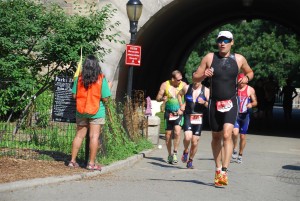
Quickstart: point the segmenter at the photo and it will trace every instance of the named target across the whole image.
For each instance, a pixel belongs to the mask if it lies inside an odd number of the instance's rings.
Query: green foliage
[[[35,126],[29,127],[22,129],[18,135],[13,135],[12,132],[14,125],[0,122],[0,129],[2,132],[1,134],[0,147],[6,149],[2,149],[0,155],[4,155],[14,157],[27,159],[28,158],[48,160],[52,158],[52,160],[55,159],[66,160],[71,152],[72,144],[75,135],[76,129],[75,124],[67,124],[67,127],[59,125],[55,125],[49,126],[45,128],[40,128]],[[85,145],[85,141],[84,141],[79,151],[78,156],[82,161],[85,157],[84,153]]]
[[[71,153],[72,143],[76,133],[76,124],[68,123],[56,123],[49,121],[45,124],[48,126],[33,123],[30,125],[22,126],[18,134],[13,134],[13,129],[16,124],[0,122],[0,148],[4,148],[0,155],[7,155],[25,159],[29,158],[49,160],[51,158],[63,160],[69,160],[70,155]],[[106,122],[102,129],[100,140],[100,149],[96,159],[102,164],[108,164],[118,160],[124,159],[147,149],[153,148],[153,144],[142,136],[135,141],[132,141],[127,132],[123,126],[123,118],[120,114],[124,108],[121,103],[116,104],[116,102],[110,98],[107,104],[105,104],[107,109],[106,114]],[[46,101],[50,102],[53,100],[47,100],[50,92],[39,97],[34,101],[37,103],[35,109],[43,110],[49,115],[47,108],[51,107]],[[78,160],[82,163],[85,159],[85,146],[86,141],[84,140],[78,153]],[[42,105],[42,101],[45,101],[45,105]],[[21,154],[24,150],[25,154]]]
[[[103,141],[102,148],[103,154],[99,158],[100,162],[104,164],[110,163],[116,160],[124,159],[143,150],[148,149],[154,146],[147,139],[141,138],[138,142],[134,143],[134,142],[130,140],[128,134],[124,128],[122,122],[123,122],[120,116],[117,112],[117,107],[115,102],[110,98],[106,104],[107,112],[106,119],[106,123],[104,126],[102,134]]]
[[[190,84],[191,82],[192,84],[192,72],[196,69],[193,67],[198,66],[199,66],[201,60],[199,56],[196,51],[193,51],[190,55],[186,64],[185,71],[185,76]]]
[[[232,48],[232,52],[240,53],[245,57],[255,73],[254,81],[260,78],[265,78],[272,73],[282,87],[285,83],[285,79],[289,77],[296,81],[296,86],[300,87],[300,71],[299,73],[300,63],[299,51],[300,45],[300,38],[290,29],[269,21],[257,20],[253,20],[249,22],[245,21],[237,21],[220,27],[214,30],[208,35],[200,40],[200,42],[190,55],[185,68],[186,72],[191,72],[197,68],[199,64],[194,64],[198,59],[194,52],[197,52],[200,59],[209,52],[217,51],[216,41],[216,37],[219,31],[224,30],[228,30],[232,32],[234,36],[234,45]]]
[[[0,87],[0,118],[4,119],[8,117],[9,113],[13,112],[18,114],[28,105],[33,98],[38,96],[52,85],[53,77],[58,74],[73,74],[76,69],[76,64],[80,57],[80,49],[83,48],[83,55],[94,54],[98,55],[99,59],[103,61],[103,56],[110,53],[110,49],[104,48],[100,43],[105,40],[117,43],[125,43],[119,39],[119,33],[113,29],[121,24],[118,22],[112,22],[111,19],[116,12],[109,3],[100,10],[96,9],[96,4],[89,4],[84,16],[76,14],[72,15],[67,15],[62,8],[57,5],[53,4],[46,5],[37,3],[37,1],[25,0],[0,0],[0,74],[1,78]],[[106,34],[106,30],[110,31]]]
[[[164,112],[159,112],[154,115],[158,116],[160,119],[160,133],[164,133],[163,134],[166,132],[165,129],[164,116]]]
[[[48,126],[51,119],[51,113],[50,108],[52,108],[53,100],[53,93],[49,90],[47,90],[43,93],[36,99],[35,100],[34,105],[35,103],[35,110],[38,112],[34,115],[36,115],[36,125],[39,127],[44,127]]]

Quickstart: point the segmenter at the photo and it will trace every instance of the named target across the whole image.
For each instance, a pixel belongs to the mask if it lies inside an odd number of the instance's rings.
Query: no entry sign
[[[141,46],[133,45],[128,45],[127,43],[126,48],[126,55],[125,64],[128,65],[136,66],[140,66],[141,62]]]

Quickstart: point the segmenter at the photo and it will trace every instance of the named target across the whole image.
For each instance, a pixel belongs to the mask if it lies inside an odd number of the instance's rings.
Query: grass
[[[160,133],[163,133],[161,134],[165,133],[165,128],[164,117],[164,113],[162,112],[157,112],[159,113],[154,114],[159,117],[161,121],[160,124]]]

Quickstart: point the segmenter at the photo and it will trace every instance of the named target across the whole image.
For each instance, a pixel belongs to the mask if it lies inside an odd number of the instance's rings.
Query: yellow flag
[[[74,75],[74,78],[73,79],[77,78],[79,75],[81,71],[82,67],[82,46],[81,48],[81,52],[80,59],[78,63],[77,69]]]

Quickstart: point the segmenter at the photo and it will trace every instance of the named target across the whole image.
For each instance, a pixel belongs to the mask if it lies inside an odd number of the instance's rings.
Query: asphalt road
[[[214,174],[214,163],[210,147],[211,135],[209,131],[204,131],[200,140],[198,152],[194,160],[195,169],[186,169],[185,165],[181,161],[176,165],[170,165],[165,162],[167,153],[163,138],[159,139],[159,143],[163,145],[161,149],[155,149],[145,153],[145,157],[141,159],[137,159],[133,165],[123,165],[126,163],[119,163],[119,170],[93,175],[96,177],[80,178],[75,178],[67,180],[33,185],[30,180],[23,183],[18,188],[2,191],[0,185],[0,201],[35,201],[39,200],[48,201],[75,201],[79,200],[102,201],[170,201],[195,200],[208,201],[212,200],[233,201],[300,201],[300,139],[298,138],[248,134],[247,139],[247,145],[244,153],[243,164],[231,163],[229,169],[229,185],[225,188],[215,188],[213,184]],[[179,151],[182,152],[182,142]]]

